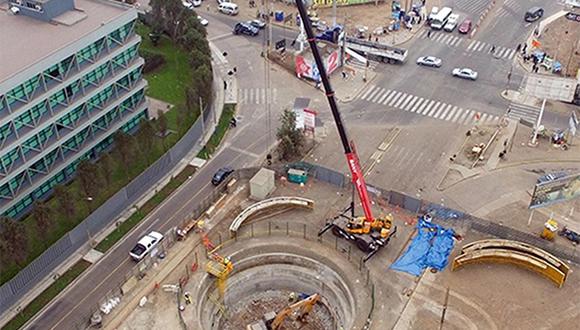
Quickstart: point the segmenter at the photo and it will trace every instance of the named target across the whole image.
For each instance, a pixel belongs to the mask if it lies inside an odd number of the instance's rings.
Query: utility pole
[[[200,96],[199,99],[200,113],[201,117],[202,133],[202,141],[205,135],[205,130],[204,115],[202,103],[202,99]]]
[[[543,100],[541,109],[538,118],[531,143],[533,146],[537,145],[537,136],[539,132],[540,124],[543,116],[544,108],[545,110],[546,99],[544,98]]]
[[[336,0],[333,0],[333,27],[336,26],[337,22],[336,23],[337,13],[337,9]]]

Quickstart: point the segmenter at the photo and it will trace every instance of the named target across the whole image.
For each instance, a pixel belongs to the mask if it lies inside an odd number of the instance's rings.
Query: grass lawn
[[[142,36],[142,42],[139,49],[163,55],[166,61],[160,70],[156,70],[145,75],[145,79],[149,82],[148,96],[176,105],[184,104],[185,90],[192,80],[192,71],[190,66],[187,52],[178,47],[166,36],[161,37],[157,47],[153,46],[148,36],[150,29],[146,26],[142,24],[138,24],[136,29],[138,34]]]
[[[143,207],[136,212],[128,219],[96,246],[95,249],[104,253],[109,249],[126,234],[133,228],[146,216],[154,209],[158,206],[174,191],[193,174],[195,173],[195,168],[189,165],[166,185],[166,186],[143,205]]]
[[[209,159],[209,158],[217,148],[225,135],[227,131],[230,126],[230,120],[234,117],[235,113],[235,105],[229,104],[225,105],[220,118],[218,125],[215,130],[210,139],[197,156],[204,159]]]
[[[37,297],[29,304],[14,318],[1,329],[3,330],[14,330],[18,329],[31,318],[66,287],[86,269],[91,265],[87,261],[81,260],[74,265],[67,271],[63,274],[50,286]]]
[[[112,175],[112,182],[104,186],[99,196],[93,196],[94,200],[89,202],[82,198],[81,187],[76,179],[66,186],[76,198],[70,202],[75,204],[76,216],[69,218],[64,216],[59,212],[55,212],[52,217],[52,227],[48,232],[40,233],[33,218],[29,215],[21,221],[29,238],[28,251],[28,258],[20,266],[15,264],[1,265],[0,278],[0,285],[12,278],[23,268],[35,259],[50,246],[85,219],[91,211],[97,208],[118,191],[128,184],[131,180],[141,173],[168,149],[175,144],[198,117],[198,113],[193,113],[187,118],[179,118],[177,111],[185,104],[185,86],[191,81],[192,71],[187,60],[187,53],[174,45],[165,37],[161,38],[158,47],[153,47],[148,37],[149,29],[141,24],[137,24],[137,33],[141,35],[143,41],[140,47],[156,53],[161,53],[166,59],[166,63],[161,67],[145,76],[149,84],[147,95],[174,104],[174,108],[165,114],[168,120],[168,129],[175,133],[165,137],[165,147],[161,140],[156,140],[149,153],[140,153],[130,168],[129,173],[125,173],[124,167],[119,160],[115,160],[115,168]],[[48,203],[49,207],[54,210],[59,210],[58,202],[52,198]]]

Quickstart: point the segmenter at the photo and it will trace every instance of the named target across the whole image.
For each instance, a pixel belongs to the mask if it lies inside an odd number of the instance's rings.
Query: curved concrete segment
[[[273,207],[284,206],[301,207],[309,209],[314,209],[314,201],[309,199],[299,197],[287,196],[282,197],[276,197],[267,199],[256,203],[248,207],[241,212],[234,220],[230,226],[230,233],[233,237],[237,231],[242,224],[253,215],[260,212]]]
[[[227,317],[229,309],[259,293],[269,291],[286,291],[313,294],[318,292],[323,298],[321,302],[331,315],[336,329],[348,329],[361,328],[365,321],[367,312],[364,306],[370,306],[370,296],[368,288],[364,285],[360,274],[355,267],[347,262],[346,267],[339,253],[336,258],[320,251],[327,248],[314,249],[308,245],[317,243],[298,239],[293,243],[259,239],[242,240],[221,251],[234,261],[235,267],[228,280],[223,305],[219,304],[212,298],[217,296],[215,281],[206,273],[197,286],[195,295],[197,298],[195,310],[198,329],[218,330]]]
[[[570,269],[568,265],[549,253],[543,250],[522,242],[499,239],[490,239],[473,242],[464,246],[460,255],[455,258],[452,266],[452,270],[457,270],[468,264],[481,263],[498,263],[515,265],[535,272],[554,282],[560,289],[564,283]]]

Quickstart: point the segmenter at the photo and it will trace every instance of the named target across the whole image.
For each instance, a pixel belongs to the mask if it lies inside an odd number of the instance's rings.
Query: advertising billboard
[[[319,71],[314,60],[310,60],[305,57],[301,55],[297,55],[295,61],[295,67],[296,75],[300,78],[307,78],[315,81],[319,81],[321,80]],[[333,73],[340,65],[340,51],[337,49],[332,52],[325,60],[325,65],[327,69],[327,74],[329,75]]]
[[[580,197],[580,174],[575,174],[560,179],[539,184],[536,184],[529,208],[535,208],[547,206],[556,203],[571,200]]]

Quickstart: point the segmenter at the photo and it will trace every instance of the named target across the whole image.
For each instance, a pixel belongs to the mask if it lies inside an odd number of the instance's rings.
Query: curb
[[[367,79],[367,81],[353,94],[344,98],[340,98],[337,96],[338,101],[339,101],[342,103],[348,103],[353,101],[371,82],[375,79],[377,75],[375,74],[371,79]]]
[[[70,283],[57,295],[53,298],[30,319],[22,326],[22,330],[28,327],[49,308],[63,295],[71,290],[80,280],[85,278],[89,272],[88,270],[102,261],[107,253],[113,250],[125,241],[121,239],[108,249],[108,251],[96,262],[92,264],[76,278]],[[178,174],[187,166],[188,162],[181,162],[157,184],[144,194],[142,196],[130,209],[122,213],[119,218],[123,218],[127,219],[136,211],[133,211],[134,207],[140,203],[144,204],[152,193],[156,194],[159,191],[164,188],[167,183],[169,183],[172,178]],[[86,252],[79,254],[78,251],[65,260],[65,263],[70,260],[72,264],[68,266],[65,271],[66,271],[76,263],[81,260]],[[119,221],[116,221],[107,227],[103,229],[99,235],[95,235],[96,237],[103,235],[106,237],[111,231],[115,229],[115,224]],[[150,213],[138,224],[126,234],[126,235],[138,229],[142,224],[146,223]],[[42,291],[21,308],[23,309],[39,296]],[[183,184],[178,188],[172,192],[168,198],[182,189]],[[199,144],[198,142],[190,152],[192,154],[196,154],[200,151],[193,152]],[[157,206],[152,212],[154,211],[166,203],[168,199]],[[214,82],[215,87],[221,88],[221,84]],[[215,76],[219,76],[222,81],[224,77],[215,72]],[[6,321],[9,322],[19,314],[17,314]],[[43,291],[46,289],[55,282],[53,280]],[[217,67],[225,63],[216,64]],[[76,261],[72,262],[75,258],[79,258]],[[192,156],[188,153],[187,157]],[[223,96],[225,102],[225,93]],[[59,271],[55,271],[55,273],[60,273]],[[213,133],[214,128],[210,131]],[[220,117],[221,115],[221,109],[220,110]]]
[[[490,4],[488,5],[484,11],[480,16],[473,30],[470,34],[469,39],[473,38],[476,33],[477,30],[481,25],[482,24],[486,17],[496,4],[496,0],[492,0]]]

